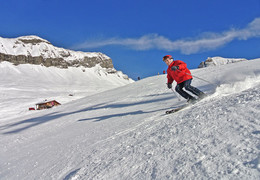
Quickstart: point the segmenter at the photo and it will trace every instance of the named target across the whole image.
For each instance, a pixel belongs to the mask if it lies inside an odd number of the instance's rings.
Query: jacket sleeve
[[[178,60],[177,61],[179,68],[179,70],[183,70],[187,68],[187,64],[185,62]]]
[[[168,82],[166,83],[172,84],[174,80],[169,74],[168,70],[167,72],[167,76]]]

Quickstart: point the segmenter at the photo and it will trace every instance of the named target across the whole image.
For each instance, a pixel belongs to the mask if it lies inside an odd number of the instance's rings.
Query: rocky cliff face
[[[53,46],[50,42],[37,36],[23,36],[16,38],[0,38],[0,61],[7,61],[11,62],[16,65],[21,64],[30,64],[43,65],[48,67],[50,66],[54,66],[62,68],[66,68],[69,66],[75,66],[73,67],[81,66],[88,67],[88,68],[96,66],[98,64],[103,68],[109,69],[110,72],[115,71],[111,58],[102,53],[96,52],[86,52],[74,51],[61,48]]]

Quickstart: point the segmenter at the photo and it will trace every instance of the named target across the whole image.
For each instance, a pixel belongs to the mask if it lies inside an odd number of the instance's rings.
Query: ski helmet
[[[174,58],[170,55],[166,55],[163,57],[163,61],[167,59],[167,58],[172,59]]]

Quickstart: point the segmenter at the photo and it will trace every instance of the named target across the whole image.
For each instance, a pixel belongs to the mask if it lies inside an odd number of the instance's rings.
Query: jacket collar
[[[169,66],[170,67],[174,66],[175,62],[174,60]]]

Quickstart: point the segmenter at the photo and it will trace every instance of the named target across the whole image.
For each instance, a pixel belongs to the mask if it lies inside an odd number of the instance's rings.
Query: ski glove
[[[170,90],[172,88],[172,84],[171,83],[167,83],[167,86]]]
[[[172,65],[171,70],[175,71],[179,69],[179,66],[173,66]]]

